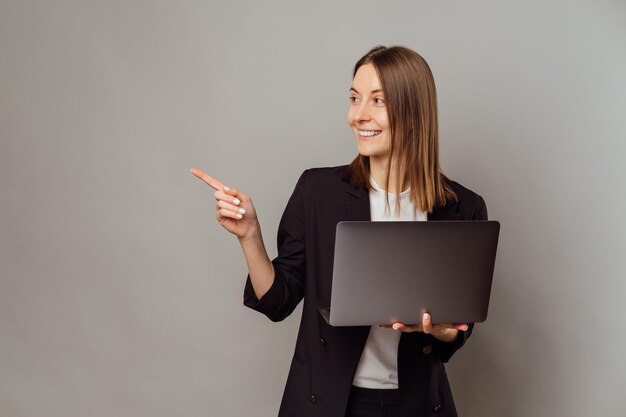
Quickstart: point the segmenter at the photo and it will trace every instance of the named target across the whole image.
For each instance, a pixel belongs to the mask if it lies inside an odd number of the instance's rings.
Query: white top
[[[377,326],[372,326],[353,380],[353,385],[358,387],[380,389],[393,389],[398,388],[397,354],[401,332]],[[396,194],[389,194],[389,210],[385,214],[385,193],[370,175],[370,182],[373,188],[369,193],[371,218],[372,221],[427,221],[427,213],[419,211],[410,200],[410,188],[400,193],[400,215],[395,214]]]

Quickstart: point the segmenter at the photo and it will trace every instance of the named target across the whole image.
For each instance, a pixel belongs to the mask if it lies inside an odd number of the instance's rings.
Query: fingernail
[[[243,208],[239,208],[239,212],[242,214],[245,214],[246,210]]]
[[[396,323],[397,324],[393,324],[392,327],[394,330],[398,330],[400,327],[400,325]]]
[[[230,188],[229,187],[224,185],[224,187],[223,187],[225,191],[229,191],[232,189]]]
[[[233,202],[235,205],[239,205],[240,204],[240,200],[236,198],[234,200],[233,198]]]
[[[423,320],[429,320],[430,317],[428,313],[424,313],[423,318]]]
[[[243,217],[241,214],[237,214],[236,216],[239,220],[240,219]]]

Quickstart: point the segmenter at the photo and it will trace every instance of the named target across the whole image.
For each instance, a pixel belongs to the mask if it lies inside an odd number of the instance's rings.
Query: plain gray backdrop
[[[439,92],[441,161],[445,173],[485,197],[491,218],[501,221],[502,228],[489,317],[447,367],[461,416],[623,416],[626,381],[625,333],[626,207],[626,3],[622,1],[231,1],[74,1],[0,0],[0,417],[87,416],[276,416],[296,336],[300,310],[278,325],[241,305],[246,266],[237,240],[216,224],[212,191],[188,172],[194,166],[251,195],[259,214],[269,255],[274,258],[277,223],[300,173],[308,167],[347,164],[356,155],[355,140],[345,121],[352,67],[358,58],[376,44],[409,46],[425,56],[434,73]]]

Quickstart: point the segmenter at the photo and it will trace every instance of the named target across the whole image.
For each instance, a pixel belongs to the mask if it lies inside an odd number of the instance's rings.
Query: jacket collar
[[[364,187],[356,189],[351,184],[346,184],[345,207],[348,214],[348,220],[353,221],[370,221],[371,217],[369,199],[369,191]]]
[[[347,212],[349,221],[371,221],[371,216],[369,200],[369,193],[368,189],[364,187],[356,188],[349,184],[345,183],[346,187],[344,196],[345,196],[344,206]],[[434,208],[433,212],[428,214],[427,219],[429,221],[456,220],[461,219],[459,214],[449,211],[446,207],[438,206]]]

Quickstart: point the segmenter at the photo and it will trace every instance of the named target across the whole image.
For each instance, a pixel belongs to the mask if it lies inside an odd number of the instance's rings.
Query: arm
[[[268,257],[261,233],[260,225],[257,222],[257,227],[252,231],[250,235],[239,239],[246,261],[248,268],[250,281],[254,291],[255,296],[258,300],[263,297],[271,287],[274,281],[275,273],[273,265]]]
[[[244,296],[244,304],[267,315],[272,321],[278,321],[287,317],[303,297],[304,291],[304,265],[305,261],[304,246],[304,181],[306,170],[300,177],[281,220],[278,233],[278,257],[270,262],[262,238],[260,226],[252,200],[248,195],[238,190],[227,187],[216,179],[198,169],[192,169],[191,172],[215,190],[214,196],[217,202],[216,217],[221,226],[238,237],[249,269]]]
[[[304,196],[307,170],[300,177],[288,202],[279,224],[277,237],[278,255],[273,261],[269,262],[260,236],[250,241],[240,241],[249,267],[249,271],[244,292],[244,305],[264,314],[273,321],[280,321],[288,317],[302,299],[304,295],[305,267],[305,237]]]

